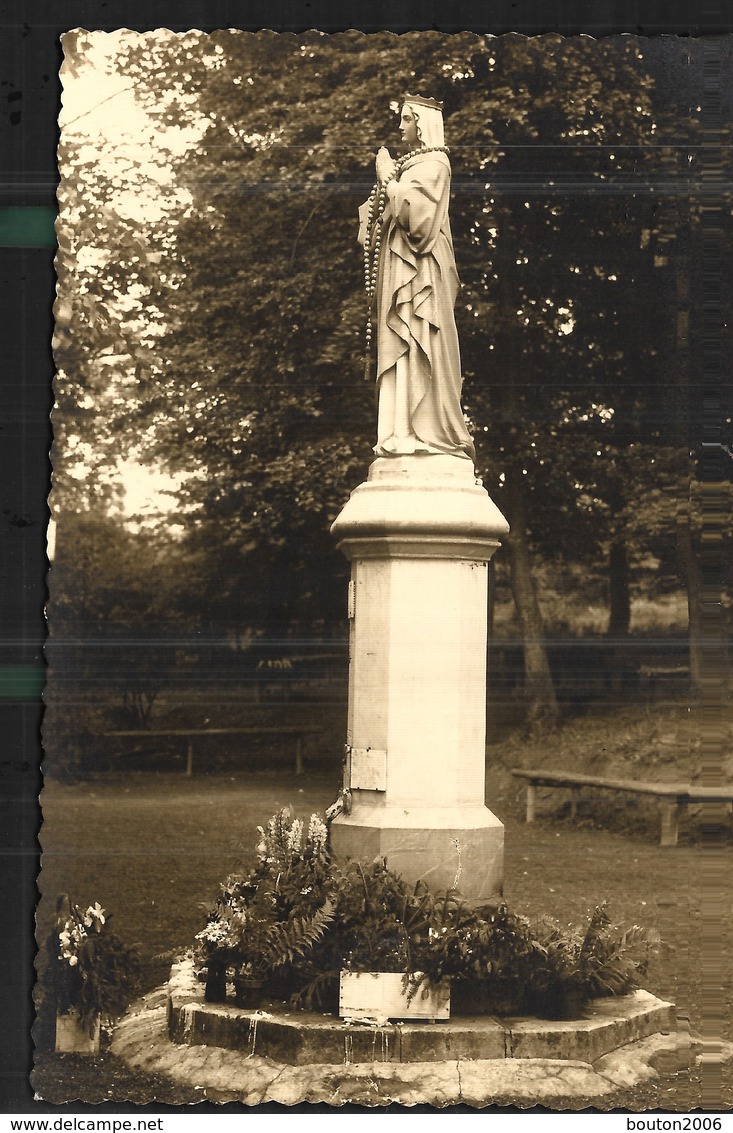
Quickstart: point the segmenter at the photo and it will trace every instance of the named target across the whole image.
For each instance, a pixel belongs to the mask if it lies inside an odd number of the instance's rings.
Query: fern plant
[[[256,980],[265,980],[278,969],[294,963],[298,958],[307,954],[322,937],[326,929],[333,919],[334,911],[332,903],[328,900],[312,914],[305,916],[292,915],[285,921],[274,920],[263,910],[258,902],[249,907],[243,907],[235,913],[231,927],[232,935],[230,945],[232,951],[233,965],[240,977]]]
[[[626,927],[612,925],[605,903],[595,908],[584,933],[570,933],[548,920],[536,927],[537,949],[535,962],[528,967],[525,982],[525,1001],[528,1009],[559,1017],[576,1013],[588,1000],[596,997],[625,995],[637,989],[660,942],[659,933],[634,925]]]
[[[258,864],[248,873],[230,875],[221,886],[219,895],[205,927],[197,936],[199,960],[208,965],[234,969],[234,973],[245,979],[266,980],[307,953],[323,935],[333,918],[334,906],[328,895],[328,857],[326,825],[314,814],[307,826],[284,809],[272,817],[265,828],[259,827]]]
[[[422,938],[427,939],[430,907],[433,898],[425,884],[410,885],[387,867],[384,859],[379,858],[370,863],[351,862],[344,866],[331,864],[329,890],[336,912],[334,922],[324,937],[311,952],[293,966],[290,974],[295,991],[292,1000],[294,1007],[336,1009],[340,971],[404,973],[412,971],[420,950]]]
[[[329,859],[326,826],[313,815],[308,826],[281,810],[259,831],[258,862],[253,870],[226,879],[206,927],[196,938],[211,975],[212,965],[231,969],[242,978],[268,981],[272,995],[290,998],[293,1007],[336,1009],[340,971],[402,973],[409,998],[451,979],[454,1008],[460,1013],[536,1013],[557,1017],[577,1014],[589,998],[623,994],[636,988],[659,941],[658,933],[637,927],[613,927],[604,904],[597,907],[583,932],[575,932],[548,920],[533,923],[501,904],[478,908],[465,902],[456,890],[436,895],[422,881],[412,885],[388,868],[385,859],[340,864]]]
[[[484,1010],[516,1009],[521,1001],[524,971],[531,964],[537,948],[529,921],[511,912],[503,902],[494,906],[472,907],[452,891],[434,900],[428,938],[419,955],[420,983],[436,984],[447,979],[451,979],[455,1001],[475,1011],[479,1002]]]

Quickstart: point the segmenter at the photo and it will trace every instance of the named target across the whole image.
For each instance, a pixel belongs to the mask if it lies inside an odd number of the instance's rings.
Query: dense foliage
[[[409,996],[449,979],[454,989],[454,1012],[533,1013],[555,1016],[578,1011],[592,997],[625,994],[636,988],[659,938],[635,925],[626,929],[613,927],[604,907],[597,907],[584,932],[569,931],[550,919],[537,924],[510,912],[504,903],[476,908],[463,901],[456,890],[436,895],[422,882],[411,886],[382,860],[336,864],[329,855],[325,825],[313,814],[305,838],[303,823],[281,810],[261,831],[257,866],[248,873],[226,879],[205,928],[197,936],[199,962],[209,967],[230,967],[235,974],[260,977],[299,1007],[335,1009],[341,971],[403,973]]]
[[[140,962],[136,951],[126,946],[110,927],[110,915],[96,903],[85,910],[62,897],[56,925],[47,943],[56,1010],[61,1014],[77,1011],[81,1025],[91,1033],[100,1017],[106,1022],[122,1014],[129,1003],[132,988],[140,969]]]
[[[656,561],[663,584],[676,575],[698,605],[700,524],[694,521],[695,483],[689,458],[703,428],[702,207],[690,178],[704,173],[697,148],[702,81],[700,45],[654,44],[627,36],[608,39],[426,34],[219,33],[121,35],[119,63],[153,122],[147,156],[176,170],[173,184],[163,190],[141,155],[125,167],[95,163],[71,126],[61,150],[63,219],[59,264],[56,502],[61,526],[75,509],[99,508],[103,469],[132,449],[182,474],[176,522],[182,553],[194,566],[200,617],[273,640],[338,632],[347,567],[332,549],[328,525],[367,468],[374,431],[373,388],[363,380],[364,301],[354,219],[373,182],[373,151],[396,136],[394,111],[404,90],[419,89],[443,100],[453,171],[452,226],[463,287],[457,312],[465,379],[464,405],[477,441],[479,472],[513,528],[506,550],[523,637],[529,696],[551,721],[556,713],[532,568],[539,560],[578,564],[607,578],[611,633],[622,637],[629,629],[630,596],[642,562]],[[123,187],[154,196],[158,219],[135,223],[118,204]],[[190,130],[195,138],[182,158],[165,153],[165,131]],[[76,32],[64,38],[68,69],[81,68],[87,38]],[[717,405],[723,438],[730,423],[729,396]],[[128,633],[138,622],[132,608],[120,616]],[[720,245],[732,251],[729,222],[719,232]]]
[[[334,915],[334,906],[325,883],[327,879],[326,828],[317,816],[313,815],[303,844],[303,823],[297,819],[290,821],[283,810],[271,819],[266,830],[260,827],[259,866],[245,877],[229,877],[222,887],[206,926],[197,936],[198,947],[207,964],[231,966],[241,978],[264,979],[279,969],[292,965],[309,952],[323,936]]]

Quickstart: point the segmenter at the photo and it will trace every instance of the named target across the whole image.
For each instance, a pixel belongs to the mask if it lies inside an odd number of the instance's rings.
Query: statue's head
[[[443,104],[433,99],[407,94],[403,100],[401,126],[404,142],[412,148],[419,146],[431,147],[444,145]]]

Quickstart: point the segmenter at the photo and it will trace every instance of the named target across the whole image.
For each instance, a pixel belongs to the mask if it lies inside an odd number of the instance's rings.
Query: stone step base
[[[440,1022],[392,1023],[379,1026],[346,1023],[330,1015],[290,1012],[282,1006],[265,1005],[258,1011],[240,1009],[233,1005],[204,1003],[202,986],[195,978],[192,964],[185,962],[174,967],[168,987],[168,1032],[172,1042],[237,1050],[291,1065],[428,1062],[511,1059],[545,1059],[593,1062],[620,1047],[661,1032],[671,1032],[675,1025],[674,1006],[642,990],[626,997],[612,997],[592,1001],[581,1020],[556,1021],[533,1018],[457,1017]]]
[[[618,1090],[636,1086],[664,1072],[683,1080],[697,1062],[715,1059],[714,1072],[720,1073],[719,1063],[733,1060],[733,1043],[719,1043],[709,1052],[688,1030],[655,1035],[627,1044],[591,1063],[577,1060],[544,1058],[452,1060],[442,1062],[313,1064],[306,1066],[290,1065],[243,1051],[171,1042],[168,1033],[168,987],[161,987],[138,1001],[115,1027],[111,1049],[130,1069],[163,1075],[176,1082],[195,1086],[201,1100],[219,1103],[236,1102],[250,1106],[273,1102],[285,1105],[321,1103],[337,1108],[347,1103],[373,1108],[396,1103],[407,1106],[426,1104],[440,1108],[460,1104],[478,1108],[490,1105],[546,1105],[556,1109],[574,1105],[576,1100],[603,1106]]]

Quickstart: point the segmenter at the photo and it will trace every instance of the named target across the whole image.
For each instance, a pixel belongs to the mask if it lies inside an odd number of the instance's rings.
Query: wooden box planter
[[[88,1028],[82,1025],[77,1011],[73,1010],[67,1013],[58,1013],[56,1017],[55,1048],[56,1053],[74,1053],[94,1055],[99,1053],[100,1047],[101,1019],[98,1015],[96,1019],[91,1036]]]
[[[447,980],[436,988],[423,984],[409,997],[410,989],[401,973],[362,973],[343,970],[340,977],[339,1016],[346,1020],[447,1020],[450,1016],[450,987]]]

